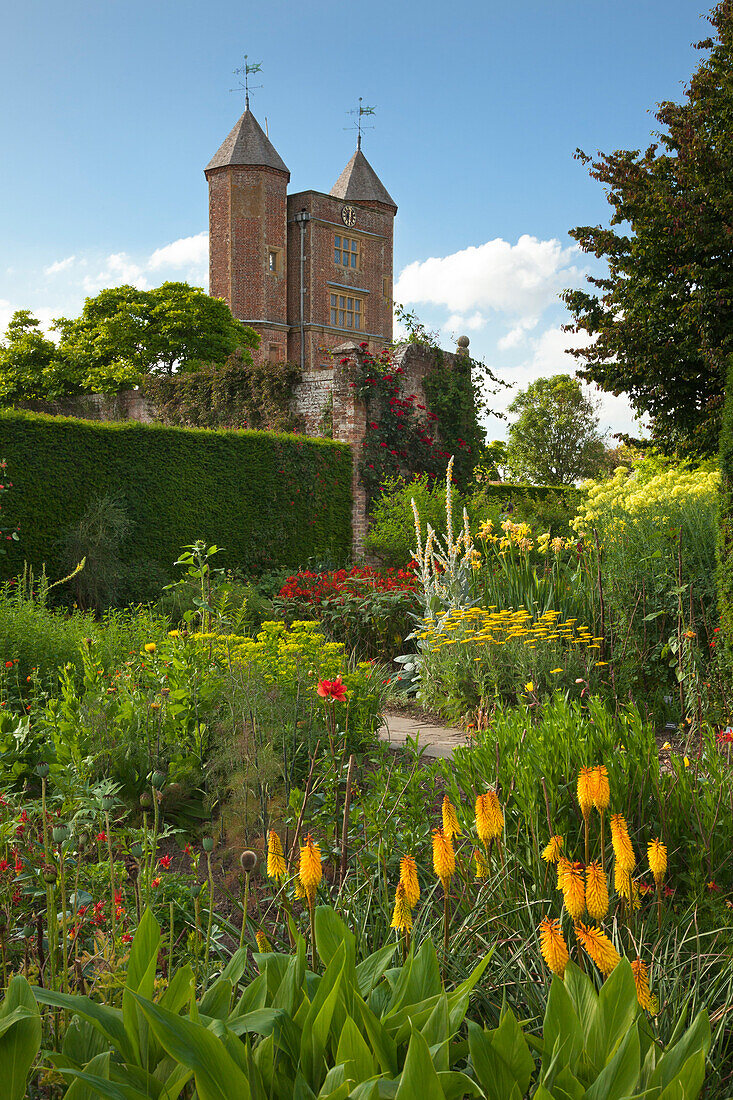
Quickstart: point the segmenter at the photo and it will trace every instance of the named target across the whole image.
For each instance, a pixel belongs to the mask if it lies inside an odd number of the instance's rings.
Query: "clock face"
[[[341,215],[343,223],[348,227],[356,226],[357,216],[355,208],[351,206],[342,207]]]

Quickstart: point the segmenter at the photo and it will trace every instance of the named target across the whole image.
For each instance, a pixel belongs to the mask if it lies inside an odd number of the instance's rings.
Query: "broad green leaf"
[[[572,1002],[584,1036],[586,1041],[597,1016],[599,997],[593,984],[587,975],[581,971],[579,967],[571,963],[566,968],[564,979],[565,988]]]
[[[245,1014],[254,1010],[264,1008],[267,1002],[267,984],[265,975],[261,974],[248,984],[245,988],[236,1006],[234,1015]]]
[[[463,1073],[454,1071],[438,1071],[438,1080],[446,1100],[461,1100],[465,1097],[482,1097],[483,1093],[476,1082]]]
[[[69,1087],[64,1096],[64,1100],[98,1100],[99,1093],[90,1086],[87,1081],[77,1078]],[[103,1077],[101,1078],[109,1080],[109,1066],[111,1051],[106,1051],[98,1054],[89,1061],[84,1067],[84,1072],[89,1075]]]
[[[527,1091],[535,1065],[522,1031],[512,1011],[507,1009],[503,1014],[498,1028],[491,1033],[491,1042],[494,1053],[502,1065],[501,1075],[517,1083],[521,1096]]]
[[[627,1032],[615,1054],[585,1093],[585,1100],[622,1100],[632,1095],[639,1080],[640,1064],[640,1046],[637,1025],[633,1025]]]
[[[366,1032],[373,1051],[378,1061],[381,1071],[393,1077],[397,1075],[399,1071],[396,1045],[382,1023],[375,1015],[366,1003],[360,998],[355,998],[355,1010],[360,1014],[362,1024]]]
[[[121,1010],[107,1006],[103,1006],[85,996],[64,994],[34,986],[35,996],[40,1003],[68,1010],[86,1020],[96,1027],[122,1056],[124,1062],[136,1063],[137,1054],[127,1035],[124,1025]]]
[[[543,1031],[544,1051],[542,1061],[543,1080],[549,1075],[551,1064],[556,1073],[562,1065],[568,1065],[572,1070],[583,1047],[583,1033],[573,1004],[562,979],[555,975],[552,980],[544,1018]]]
[[[150,909],[146,908],[134,937],[129,959],[122,1001],[123,1020],[129,1041],[136,1053],[136,1062],[140,1065],[150,1068],[148,1058],[148,1028],[145,1019],[140,1016],[136,1003],[131,994],[138,993],[147,999],[152,999],[161,937],[160,926]]]
[[[335,911],[329,906],[316,906],[314,917],[317,952],[326,968],[342,944],[345,948],[347,968],[345,973],[349,974],[354,963],[355,953],[355,937]]]
[[[105,1100],[150,1100],[150,1093],[144,1093],[128,1084],[115,1082],[91,1073],[70,1068],[61,1071],[63,1075],[85,1083],[93,1090],[91,1094],[96,1100],[101,1096]]]
[[[387,945],[373,953],[356,966],[356,972],[357,982],[361,996],[366,998],[377,983],[383,976],[385,968],[394,954],[397,945],[393,943]]]
[[[346,1075],[356,1084],[367,1080],[375,1075],[377,1069],[374,1057],[352,1017],[347,1017],[342,1029],[336,1054],[336,1062],[344,1065]]]
[[[69,1063],[81,1069],[86,1066],[96,1055],[108,1050],[109,1045],[102,1033],[90,1023],[78,1016],[74,1016],[65,1033],[62,1046],[62,1054],[69,1059]]]
[[[39,1051],[41,1042],[41,1023],[39,1011],[30,986],[24,977],[18,975],[11,979],[0,1012],[0,1062],[4,1100],[23,1100],[26,1094],[26,1083],[28,1074]]]
[[[224,1021],[228,1016],[232,993],[232,984],[229,980],[220,978],[210,986],[199,1003],[199,1012],[201,1016]]]
[[[425,940],[415,956],[409,955],[406,964],[401,968],[384,1020],[408,1005],[416,1004],[430,997],[439,995],[442,991],[442,984],[436,952],[431,940]]]
[[[326,1073],[325,1054],[332,1019],[339,995],[339,989],[345,965],[346,948],[342,944],[333,956],[320,983],[303,1025],[301,1042],[300,1065],[308,1085],[314,1090],[320,1087]]]
[[[246,1077],[228,1054],[223,1043],[204,1027],[169,1012],[158,1005],[132,994],[136,1000],[162,1047],[182,1064],[193,1071],[200,1100],[250,1100],[250,1092]]]
[[[599,994],[597,1010],[587,1037],[586,1046],[589,1058],[598,1073],[606,1065],[639,1013],[634,977],[628,958],[623,958],[604,983]]]
[[[289,962],[287,970],[272,1000],[272,1007],[284,1009],[294,1019],[301,1004],[303,997],[303,986],[306,967],[306,954],[305,941],[301,939],[297,946],[296,952]]]
[[[696,1100],[702,1089],[704,1082],[706,1063],[706,1055],[703,1050],[699,1050],[688,1058],[674,1078],[663,1090],[659,1095],[659,1100]]]
[[[192,994],[192,981],[194,977],[191,965],[187,964],[177,970],[163,994],[157,1002],[169,1011],[177,1015],[189,1001]]]
[[[649,1080],[646,1088],[660,1087],[664,1089],[674,1080],[683,1065],[691,1055],[701,1050],[707,1055],[710,1046],[711,1038],[709,1019],[706,1010],[701,1010],[691,1025],[674,1046],[664,1052],[658,1060],[656,1067]]]
[[[555,1076],[552,1087],[552,1094],[555,1100],[583,1100],[586,1094],[585,1086],[576,1078],[566,1066],[561,1069],[559,1073]]]
[[[431,1058],[428,1046],[421,1034],[416,1030],[412,1033],[405,1063],[396,1093],[396,1100],[444,1100],[444,1094]]]

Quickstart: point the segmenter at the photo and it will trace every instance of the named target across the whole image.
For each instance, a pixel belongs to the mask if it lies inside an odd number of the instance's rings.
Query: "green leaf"
[[[362,1023],[382,1071],[392,1077],[398,1075],[399,1069],[396,1044],[380,1021],[365,1002],[360,998],[355,998],[354,1002],[355,1010],[360,1014]]]
[[[148,1029],[146,1021],[140,1015],[132,994],[137,993],[148,999],[152,999],[161,937],[160,926],[150,909],[146,908],[134,937],[128,964],[125,986],[123,990],[122,1005],[123,1022],[130,1042],[136,1053],[136,1062],[140,1065],[148,1067]]]
[[[96,1027],[122,1056],[124,1061],[134,1064],[137,1060],[137,1053],[129,1039],[124,1024],[121,1010],[101,1005],[85,996],[65,994],[34,986],[35,996],[40,1003],[68,1010],[86,1020]]]
[[[17,975],[10,980],[5,998],[0,1009],[0,1066],[2,1070],[3,1096],[9,1100],[23,1100],[26,1094],[26,1081],[30,1070],[39,1051],[41,1042],[41,1022],[37,1004],[30,986],[24,977]]]
[[[250,1100],[250,1091],[246,1077],[234,1062],[221,1041],[208,1030],[200,1025],[171,1013],[159,1006],[132,993],[162,1047],[177,1061],[193,1071],[200,1100]]]
[[[661,1055],[647,1085],[648,1088],[660,1087],[664,1089],[673,1082],[683,1065],[692,1055],[702,1050],[706,1056],[710,1047],[711,1037],[709,1020],[706,1010],[701,1010],[693,1022],[677,1043]]]
[[[697,1100],[704,1083],[706,1064],[706,1054],[700,1050],[689,1057],[672,1081],[662,1091],[659,1096],[659,1100]]]
[[[438,1080],[446,1100],[460,1100],[465,1097],[482,1097],[483,1093],[476,1083],[464,1073],[453,1071],[438,1071]]]
[[[396,944],[391,943],[371,954],[356,967],[356,974],[359,990],[362,997],[366,998],[383,975],[386,967],[395,952]]]
[[[346,1074],[355,1084],[363,1082],[374,1076],[377,1070],[374,1057],[352,1017],[347,1017],[342,1029],[336,1053],[336,1062],[344,1065]]]
[[[582,972],[579,967],[571,963],[566,968],[564,979],[565,988],[572,1002],[585,1039],[587,1040],[595,1021],[598,1008],[598,993],[587,975]]]
[[[86,1066],[97,1055],[108,1049],[109,1045],[104,1036],[92,1024],[78,1016],[74,1016],[65,1032],[62,1047],[62,1052],[69,1062],[79,1068]]]
[[[632,1025],[624,1037],[616,1053],[585,1093],[585,1100],[622,1100],[632,1095],[639,1080],[640,1068],[640,1043],[636,1025]]]
[[[150,1094],[141,1092],[133,1086],[128,1084],[113,1082],[107,1078],[81,1070],[69,1068],[59,1071],[65,1076],[71,1077],[76,1081],[81,1081],[91,1087],[90,1095],[96,1100],[100,1097],[110,1100],[150,1100]]]
[[[228,1017],[232,993],[232,983],[228,979],[220,978],[210,986],[199,1003],[199,1012],[201,1016],[205,1016],[213,1019],[224,1020]]]
[[[589,1058],[598,1073],[606,1065],[639,1013],[639,1009],[633,972],[629,960],[624,957],[603,984],[598,999],[597,1010],[587,1037],[586,1046]]]
[[[345,965],[346,947],[342,944],[333,956],[322,979],[304,1022],[302,1031],[300,1061],[302,1071],[310,1087],[315,1090],[319,1088],[326,1074],[325,1053],[333,1015],[338,1000],[341,981]]]
[[[582,1030],[573,1004],[562,979],[555,975],[552,980],[544,1018],[543,1030],[544,1050],[542,1061],[542,1079],[549,1077],[551,1068],[556,1074],[561,1066],[566,1065],[572,1069],[584,1046]]]
[[[395,1100],[444,1100],[444,1094],[430,1055],[428,1045],[420,1032],[414,1030],[411,1037],[404,1068],[401,1074]]]
[[[99,1093],[95,1091],[89,1086],[87,1081],[78,1078],[72,1082],[65,1094],[64,1100],[98,1100]],[[105,1051],[98,1054],[90,1060],[84,1067],[84,1072],[89,1075],[100,1076],[105,1080],[109,1080],[109,1066],[111,1051]]]

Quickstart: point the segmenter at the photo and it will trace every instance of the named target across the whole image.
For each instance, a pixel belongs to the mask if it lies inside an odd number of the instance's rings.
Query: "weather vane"
[[[249,75],[261,72],[262,67],[260,63],[248,63],[248,55],[244,55],[244,66],[233,70],[234,74],[244,78],[244,83],[240,80],[238,88],[230,89],[231,92],[245,91],[245,109],[249,111],[249,92],[263,87],[262,85],[254,86],[249,86]]]
[[[373,126],[362,126],[362,116],[374,115],[375,110],[375,106],[363,106],[363,99],[359,96],[359,107],[346,112],[350,115],[356,116],[356,120],[355,124],[343,129],[357,129],[358,135],[357,148],[361,149],[362,129],[373,129]]]

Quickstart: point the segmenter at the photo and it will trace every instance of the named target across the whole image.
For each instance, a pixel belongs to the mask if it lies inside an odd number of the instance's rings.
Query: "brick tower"
[[[288,323],[287,318],[287,186],[290,176],[288,169],[250,110],[247,96],[245,111],[205,169],[209,190],[209,245],[210,295],[226,299],[234,316],[254,329],[260,337],[260,346],[255,359],[285,360],[287,356]]]
[[[309,372],[332,368],[331,350],[349,340],[366,343],[376,352],[392,339],[393,234],[396,205],[361,150],[361,143],[329,193],[309,190],[287,195],[289,171],[252,114],[248,102],[244,113],[205,170],[209,188],[210,264],[210,294],[227,300],[234,316],[250,325],[260,335],[260,349],[254,353],[256,361],[287,359]]]

